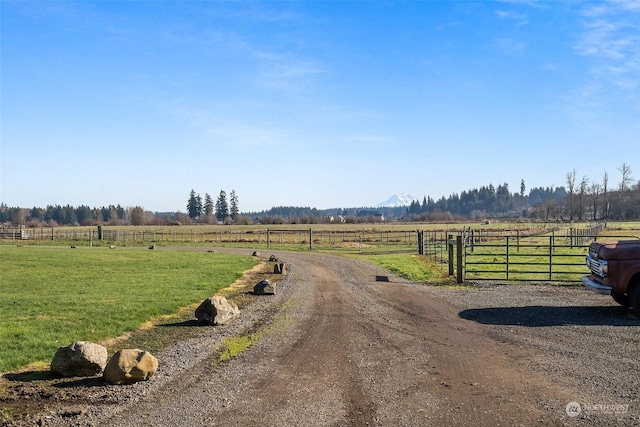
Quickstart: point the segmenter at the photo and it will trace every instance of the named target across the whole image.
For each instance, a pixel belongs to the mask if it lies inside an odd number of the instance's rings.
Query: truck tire
[[[632,284],[629,294],[630,303],[633,308],[633,311],[636,316],[640,318],[640,281],[636,280],[634,284]]]
[[[615,301],[625,308],[629,308],[631,306],[630,299],[629,295],[625,294],[617,293],[612,293],[611,295]]]

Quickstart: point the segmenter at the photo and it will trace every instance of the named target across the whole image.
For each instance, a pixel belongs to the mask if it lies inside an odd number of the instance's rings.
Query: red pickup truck
[[[632,308],[635,314],[640,317],[640,240],[624,240],[615,242],[597,242],[591,243],[586,259],[586,263],[592,273],[583,277],[585,287],[597,293],[610,295],[619,303],[625,307]]]

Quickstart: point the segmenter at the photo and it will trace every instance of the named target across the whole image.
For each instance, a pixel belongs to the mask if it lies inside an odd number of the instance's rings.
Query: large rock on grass
[[[230,323],[240,315],[240,311],[238,307],[235,303],[228,301],[224,296],[214,296],[204,300],[195,311],[195,316],[201,324],[222,325]]]
[[[148,352],[140,349],[123,349],[114,354],[109,361],[105,368],[103,376],[107,383],[116,385],[123,384],[131,384],[136,382],[149,380],[156,372],[158,367],[158,360]]]
[[[52,360],[50,368],[51,372],[59,376],[68,377],[93,376],[102,373],[107,363],[107,350],[104,346],[88,341],[77,341],[65,347],[60,347],[55,354]]]

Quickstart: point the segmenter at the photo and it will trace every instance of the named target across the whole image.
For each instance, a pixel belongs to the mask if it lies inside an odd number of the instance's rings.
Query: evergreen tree
[[[201,202],[197,201],[199,197],[192,188],[187,205],[187,213],[191,219],[195,219],[199,216],[201,208]]]
[[[75,211],[76,217],[79,224],[82,225],[88,225],[88,224],[93,218],[93,214],[91,208],[88,206],[82,205],[75,209]]]
[[[198,217],[202,216],[203,212],[203,204],[201,196],[198,193],[196,197],[197,216]]]
[[[216,212],[215,214],[217,219],[221,222],[225,220],[229,215],[229,211],[226,194],[225,190],[221,190],[218,198],[216,202]]]
[[[204,215],[208,217],[213,215],[214,207],[213,201],[211,197],[208,193],[205,194],[204,205]]]
[[[235,220],[239,213],[238,200],[237,194],[236,194],[235,190],[232,190],[230,194],[230,214],[232,219]]]
[[[123,220],[125,217],[125,211],[123,207],[119,204],[118,204],[116,208],[117,214],[117,219]]]
[[[42,209],[34,206],[32,210],[31,208],[30,215],[31,219],[36,221],[41,222],[44,220],[44,215],[45,211]]]

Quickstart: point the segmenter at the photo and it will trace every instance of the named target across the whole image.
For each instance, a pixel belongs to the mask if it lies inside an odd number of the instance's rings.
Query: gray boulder
[[[101,374],[106,366],[108,357],[107,350],[104,346],[88,341],[77,341],[65,347],[60,347],[55,354],[52,360],[50,368],[51,372],[57,375],[65,377],[92,376]]]
[[[195,316],[200,323],[212,325],[222,325],[230,323],[240,315],[240,311],[238,307],[235,303],[228,301],[224,296],[214,296],[204,300],[195,311]]]
[[[255,295],[266,295],[270,294],[272,295],[276,293],[277,284],[275,283],[271,283],[269,280],[265,279],[258,283],[254,286],[253,291]]]
[[[284,262],[282,262],[274,264],[274,274],[286,274],[286,267]]]

